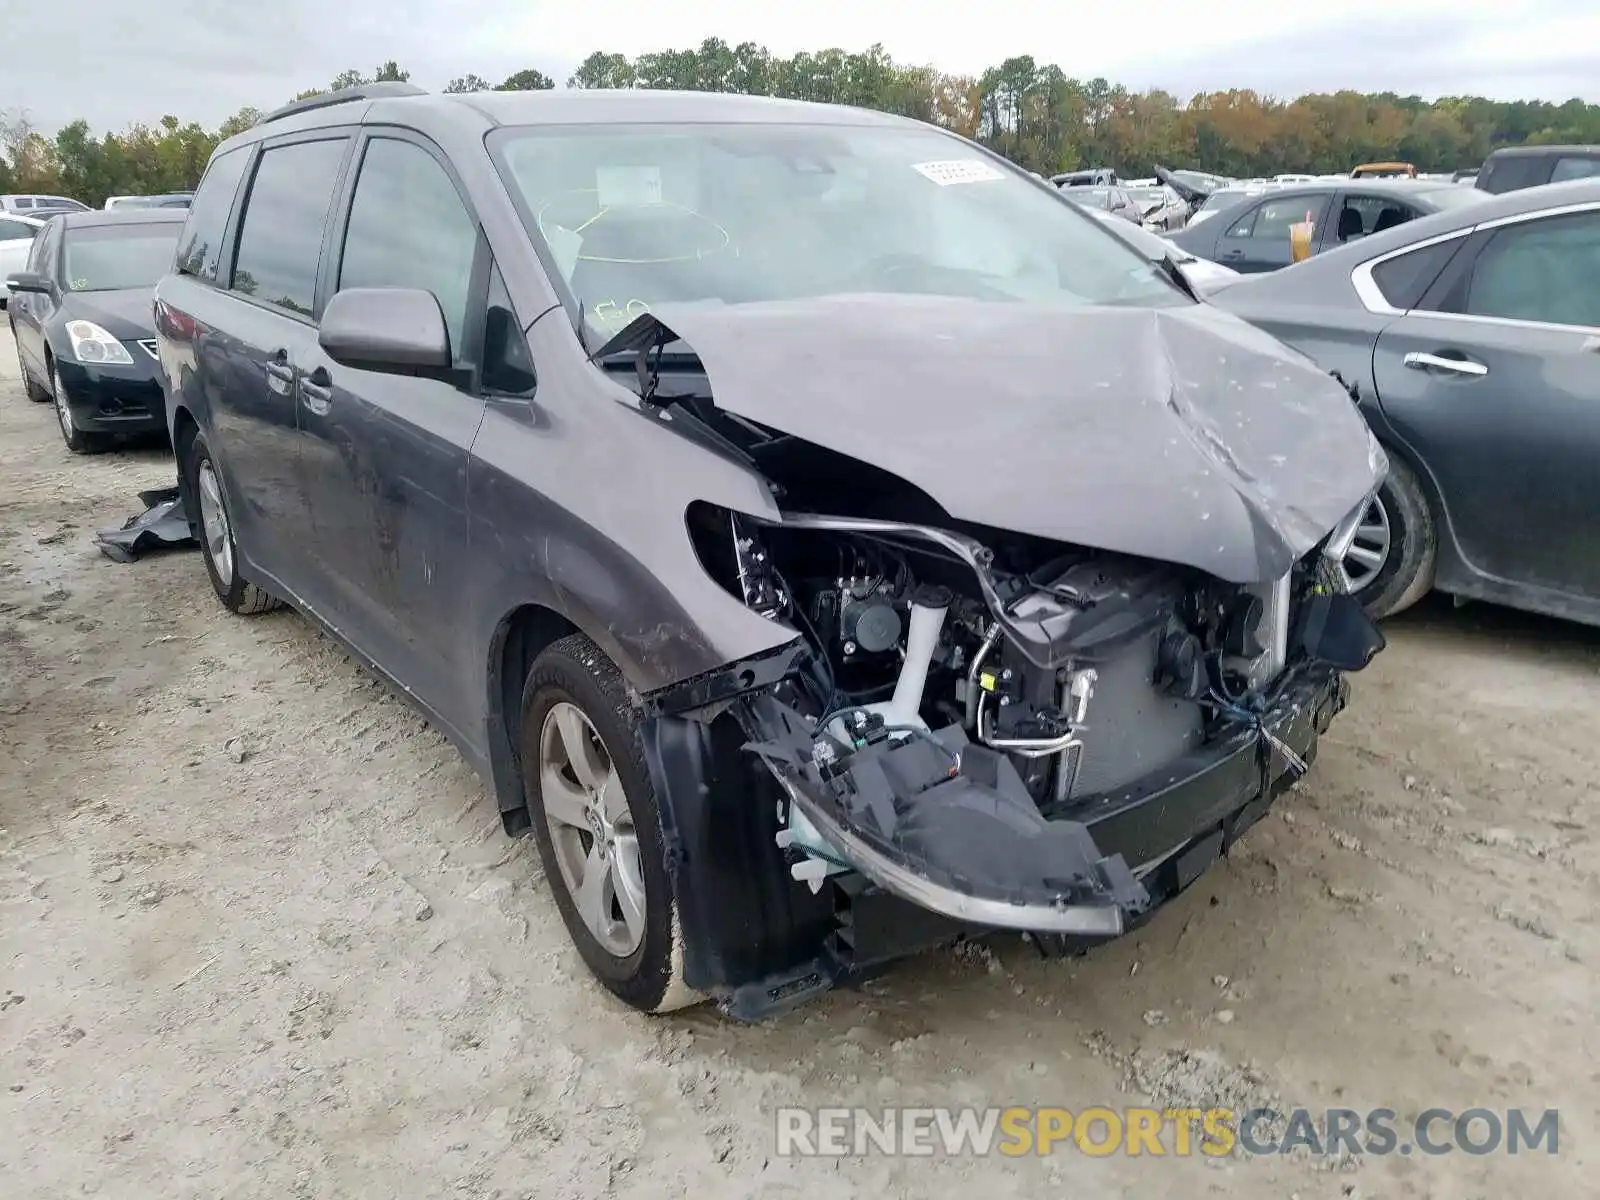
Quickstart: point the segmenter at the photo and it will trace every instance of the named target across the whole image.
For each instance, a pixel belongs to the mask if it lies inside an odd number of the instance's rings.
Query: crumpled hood
[[[121,340],[149,339],[155,337],[153,309],[154,287],[146,288],[93,292],[69,293],[67,305],[69,319],[90,321],[100,326],[113,336]]]
[[[1309,360],[1253,327],[1205,304],[1156,308],[1065,308],[920,296],[863,295],[706,308],[660,306],[652,315],[699,354],[717,407],[888,470],[922,489],[958,520],[1195,567],[1232,582],[1279,578],[1361,502],[1380,480],[1385,461],[1345,390]],[[642,317],[638,332],[659,337]]]

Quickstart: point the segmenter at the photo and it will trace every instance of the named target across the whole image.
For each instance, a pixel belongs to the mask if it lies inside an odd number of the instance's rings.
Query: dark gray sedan
[[[1279,272],[1235,283],[1212,300],[1279,337],[1343,377],[1390,457],[1390,475],[1350,547],[1345,570],[1374,613],[1397,613],[1430,589],[1600,624],[1600,271],[1600,179],[1521,190],[1415,222]]]
[[[1237,205],[1203,221],[1192,222],[1170,240],[1193,254],[1245,273],[1269,272],[1292,264],[1289,226],[1310,219],[1314,226],[1312,252],[1316,255],[1433,213],[1476,206],[1486,198],[1482,192],[1445,182],[1382,179],[1339,179],[1278,188],[1242,200]]]

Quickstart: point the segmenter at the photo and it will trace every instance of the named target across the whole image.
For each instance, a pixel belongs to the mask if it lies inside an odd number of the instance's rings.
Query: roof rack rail
[[[316,95],[292,102],[268,113],[259,120],[257,124],[264,124],[296,114],[346,102],[428,94],[425,89],[412,83],[400,81],[383,81],[354,86]]]

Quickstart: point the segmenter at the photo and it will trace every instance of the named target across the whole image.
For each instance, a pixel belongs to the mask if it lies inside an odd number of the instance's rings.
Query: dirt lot
[[[1390,626],[1390,649],[1362,677],[1311,778],[1205,879],[1138,935],[1072,963],[1045,962],[1017,939],[920,957],[861,993],[841,993],[768,1025],[738,1026],[705,1007],[656,1021],[628,1013],[587,980],[528,845],[506,841],[485,789],[439,736],[295,614],[232,619],[213,601],[197,554],[181,552],[118,566],[92,548],[90,535],[137,509],[136,489],[171,482],[166,456],[150,449],[75,460],[63,449],[50,408],[24,400],[9,339],[0,329],[0,1131],[0,1181],[10,1197],[592,1197],[888,1197],[1094,1195],[1296,1197],[1592,1195],[1599,1096],[1594,782],[1600,762],[1600,634],[1503,612],[1433,605]],[[1431,1106],[1562,1109],[1561,1154],[1329,1159],[1090,1157],[1069,1146],[1046,1159],[777,1159],[772,1110],[782,1104],[1160,1104],[1388,1107],[1411,1116]]]

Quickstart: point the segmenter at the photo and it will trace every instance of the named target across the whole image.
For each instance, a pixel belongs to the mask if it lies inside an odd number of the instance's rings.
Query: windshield
[[[1165,192],[1160,189],[1140,189],[1130,193],[1135,202],[1144,207],[1148,207],[1152,205],[1166,205],[1168,201]]]
[[[954,138],[930,129],[836,126],[695,124],[684,126],[508,128],[491,135],[490,148],[547,265],[571,290],[590,326],[606,336],[657,304],[730,304],[873,292],[930,294],[987,301],[1057,304],[1171,305],[1191,302],[1157,271],[1047,186]]]
[[[152,287],[172,265],[181,223],[140,224],[93,226],[67,229],[64,241],[64,277],[68,290],[75,292],[104,291]]]

